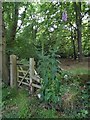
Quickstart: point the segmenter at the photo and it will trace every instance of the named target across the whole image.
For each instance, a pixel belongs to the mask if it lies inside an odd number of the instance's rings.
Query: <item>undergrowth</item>
[[[2,98],[2,114],[3,118],[55,118],[59,116],[56,115],[56,111],[53,109],[49,109],[49,110],[44,108],[44,104],[35,96],[31,96],[27,93],[29,92],[24,89],[18,89],[18,91],[14,89],[9,88],[11,87],[3,86],[2,95],[3,93]]]
[[[30,96],[28,91],[27,91],[24,89],[12,89],[4,84],[3,83],[2,92],[2,112],[3,118],[86,118],[89,116],[88,109],[89,98],[88,89],[90,89],[89,85],[87,85],[87,81],[84,81],[84,77],[80,78],[81,77],[77,75],[81,73],[80,72],[84,73],[87,71],[82,71],[79,69],[76,71],[63,71],[59,68],[57,67],[58,65],[54,57],[55,56],[44,56],[44,59],[41,58],[40,63],[39,61],[39,66],[38,70],[41,77],[42,77],[41,86],[42,87],[40,91],[38,92],[41,94],[41,98],[39,100],[37,96]],[[85,80],[87,79],[85,75]]]

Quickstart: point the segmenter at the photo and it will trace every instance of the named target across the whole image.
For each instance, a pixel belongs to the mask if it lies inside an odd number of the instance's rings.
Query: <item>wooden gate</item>
[[[34,92],[34,88],[36,88],[40,89],[41,87],[40,83],[41,79],[37,73],[35,69],[35,63],[34,58],[30,58],[28,64],[23,64],[18,61],[17,61],[16,57],[17,58],[15,55],[11,55],[10,58],[10,84],[12,88],[15,86],[20,86],[18,87],[25,86],[29,87],[30,91],[30,93],[33,93]]]

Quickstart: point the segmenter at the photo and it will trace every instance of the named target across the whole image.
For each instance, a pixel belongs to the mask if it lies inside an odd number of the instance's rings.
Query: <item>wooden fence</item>
[[[18,60],[17,62],[17,57],[14,55],[10,55],[10,85],[12,88],[16,87],[17,89],[18,85],[20,87],[23,85],[28,86],[30,90],[31,95],[34,91],[34,88],[40,89],[41,88],[40,81],[41,79],[37,73],[35,69],[35,63],[34,58],[30,58],[29,60],[29,64],[25,65],[27,64],[21,64]]]

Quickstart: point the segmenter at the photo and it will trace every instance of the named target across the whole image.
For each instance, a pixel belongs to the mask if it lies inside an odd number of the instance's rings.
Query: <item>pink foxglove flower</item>
[[[65,10],[62,14],[62,19],[63,21],[67,21],[67,12]]]

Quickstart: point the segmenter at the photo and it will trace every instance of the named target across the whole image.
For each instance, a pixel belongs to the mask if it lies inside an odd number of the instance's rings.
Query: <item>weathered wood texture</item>
[[[16,56],[14,55],[10,55],[10,85],[12,88],[17,87],[17,65]]]
[[[10,58],[11,67],[10,67],[11,81],[10,79],[11,83],[11,87],[12,87],[17,76],[17,82],[19,87],[23,86],[21,85],[26,85],[29,89],[30,90],[30,94],[34,94],[33,93],[35,90],[35,88],[40,89],[41,87],[40,82],[41,78],[40,77],[36,71],[34,67],[35,65],[35,63],[34,58],[30,58],[29,61],[29,63],[27,67],[25,64],[21,64],[18,60],[18,64],[16,61],[16,57],[13,55],[11,55]]]
[[[29,66],[30,78],[30,82],[29,87],[30,85],[30,89],[31,95],[34,91],[34,90],[32,86],[32,82],[33,82],[32,76],[34,76],[34,64],[35,66],[34,58],[30,58],[29,62]]]

